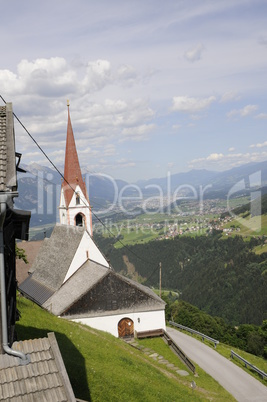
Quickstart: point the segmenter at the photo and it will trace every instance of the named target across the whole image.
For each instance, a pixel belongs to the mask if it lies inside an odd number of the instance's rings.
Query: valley
[[[127,188],[128,194],[125,189],[124,196],[119,197],[116,205],[109,195],[104,205],[100,198],[95,206],[93,201],[93,226],[94,240],[110,262],[115,271],[155,289],[159,287],[159,263],[162,262],[162,294],[167,303],[166,313],[175,316],[176,304],[188,303],[213,318],[219,317],[217,324],[204,327],[205,332],[213,336],[216,326],[232,329],[220,330],[220,337],[223,333],[228,334],[228,339],[246,349],[247,342],[254,337],[258,355],[266,354],[261,333],[267,319],[266,291],[267,281],[267,215],[266,206],[267,202],[266,187],[258,188],[250,194],[245,192],[227,196],[226,187],[222,196],[201,199],[185,193],[173,201],[168,194],[161,197],[156,193],[147,193],[143,191],[139,200],[136,194],[136,188]],[[56,221],[56,217],[47,219],[47,215],[43,213],[41,224],[36,225],[36,216],[30,229],[30,239],[35,240],[49,237]],[[184,317],[191,317],[191,321],[184,318],[179,310],[178,322],[196,327],[203,321],[203,317],[192,321],[193,311]],[[246,334],[244,344],[237,339],[241,335],[235,334],[235,328],[242,328],[243,324],[251,327],[244,329]],[[43,207],[45,212],[49,199],[44,191],[43,196],[44,202]],[[251,196],[260,193],[260,197]],[[30,191],[27,186],[24,191]],[[104,212],[103,205],[107,208]]]

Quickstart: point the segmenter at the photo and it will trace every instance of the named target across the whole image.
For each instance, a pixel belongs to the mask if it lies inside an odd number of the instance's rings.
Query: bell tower
[[[62,183],[59,210],[60,223],[62,224],[74,226],[84,226],[92,237],[93,234],[92,229],[92,215],[87,190],[81,172],[74,136],[70,117],[69,102],[67,102],[68,112],[67,134],[65,156],[64,175],[64,179]]]

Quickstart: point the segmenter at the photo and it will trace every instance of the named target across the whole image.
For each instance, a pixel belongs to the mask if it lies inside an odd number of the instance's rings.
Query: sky
[[[30,0],[1,1],[0,29],[1,45],[0,70],[0,94],[6,102],[12,102],[15,113],[56,166],[63,169],[67,126],[67,100],[69,100],[71,119],[81,166],[87,172],[101,173],[133,183],[140,179],[148,179],[196,169],[222,171],[247,163],[267,160],[267,0],[124,0],[48,0],[41,2]],[[16,150],[22,153],[22,163],[50,164],[20,125],[15,121]]]

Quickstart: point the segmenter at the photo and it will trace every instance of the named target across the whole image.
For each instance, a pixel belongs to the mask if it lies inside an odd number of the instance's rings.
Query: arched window
[[[79,205],[80,203],[80,196],[78,192],[76,195],[76,205]]]
[[[78,213],[75,217],[75,222],[76,226],[84,226],[84,216],[80,213]]]

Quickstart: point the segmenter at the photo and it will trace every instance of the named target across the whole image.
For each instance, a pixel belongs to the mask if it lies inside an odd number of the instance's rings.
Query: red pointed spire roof
[[[86,188],[81,172],[75,141],[71,122],[69,108],[69,102],[68,105],[68,117],[67,134],[65,156],[64,177],[65,179],[62,184],[62,187],[64,191],[66,206],[68,206],[73,196],[74,191],[77,185],[79,185],[85,197],[89,204],[89,200]]]

